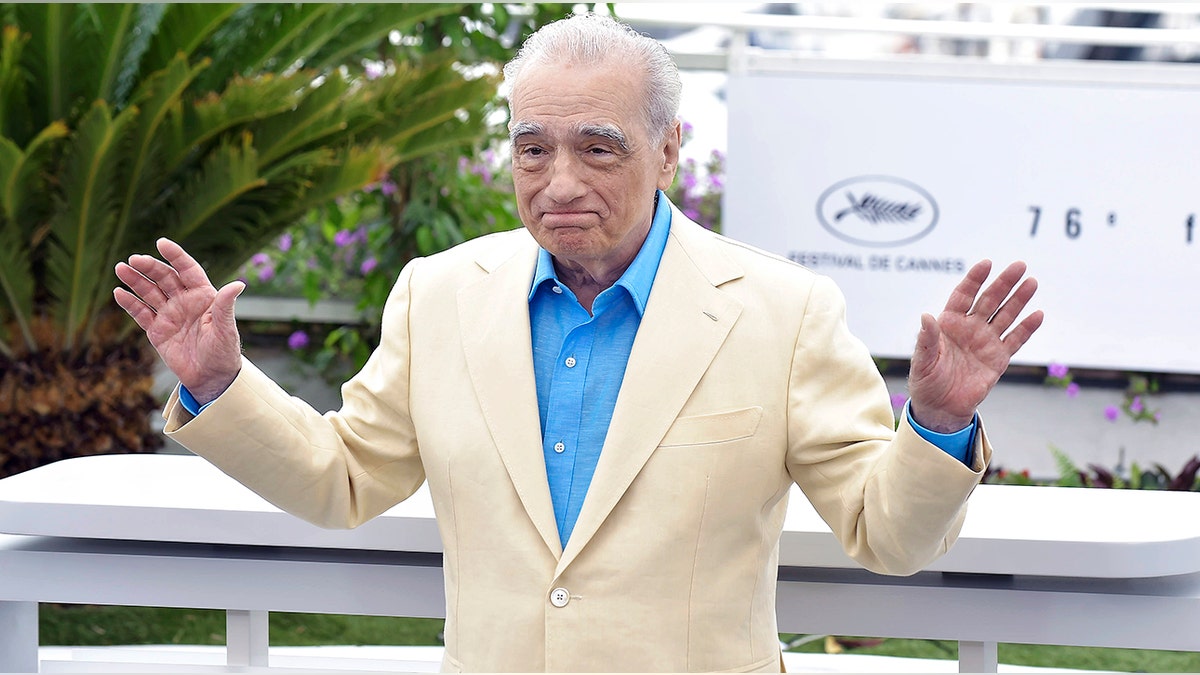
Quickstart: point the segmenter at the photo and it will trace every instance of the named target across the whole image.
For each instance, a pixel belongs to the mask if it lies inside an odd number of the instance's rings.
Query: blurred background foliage
[[[422,3],[338,4],[222,4],[0,4],[0,440],[0,476],[81,453],[153,451],[162,445],[148,418],[160,402],[151,394],[155,355],[111,297],[114,263],[136,253],[154,252],[157,237],[170,236],[195,256],[217,282],[230,277],[253,254],[299,223],[311,223],[362,196],[367,185],[387,186],[391,197],[378,216],[395,230],[376,239],[396,247],[378,265],[389,269],[403,258],[489,226],[462,212],[452,228],[443,216],[418,219],[433,212],[454,214],[440,188],[460,157],[484,146],[496,124],[498,64],[524,36],[545,21],[565,15],[571,6]]]

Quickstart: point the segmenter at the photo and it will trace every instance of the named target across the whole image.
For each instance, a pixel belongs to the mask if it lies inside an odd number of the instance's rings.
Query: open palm
[[[234,301],[244,288],[242,282],[232,282],[218,290],[212,285],[202,267],[176,243],[160,238],[158,248],[165,261],[146,255],[134,255],[125,263],[118,263],[115,270],[118,277],[128,288],[115,288],[114,297],[146,333],[149,340],[167,366],[200,403],[208,402],[223,392],[236,377],[241,367],[240,340],[234,317]]]
[[[980,294],[991,269],[991,261],[984,260],[973,266],[954,290],[944,309],[937,318],[928,314],[922,315],[922,323],[911,365],[909,381],[912,414],[920,425],[938,432],[952,432],[965,428],[972,420],[976,410],[1008,367],[1010,360],[1042,323],[1044,316],[1040,309],[1014,324],[1036,290],[1038,284],[1032,277],[1022,280],[1027,266],[1021,262],[1012,263]]]

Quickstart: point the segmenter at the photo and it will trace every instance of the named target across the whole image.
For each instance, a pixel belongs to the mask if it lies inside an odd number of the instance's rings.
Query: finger
[[[156,284],[167,298],[186,290],[185,284],[180,280],[178,272],[173,267],[153,256],[141,254],[133,254],[128,260],[127,264],[139,273]]]
[[[1032,335],[1041,325],[1044,319],[1044,314],[1041,310],[1037,310],[1029,315],[1016,326],[1002,341],[1008,350],[1010,357],[1015,354],[1028,340]]]
[[[183,284],[189,289],[201,288],[212,285],[204,270],[195,259],[185,252],[183,248],[176,243],[166,238],[159,238],[157,242],[157,248],[164,258],[177,272]]]
[[[1036,279],[1031,277],[1024,280],[994,314],[990,323],[1001,333],[1005,332],[1016,320],[1034,294],[1038,286]]]
[[[990,320],[1026,271],[1026,264],[1021,261],[1016,261],[1008,266],[983,292],[979,297],[970,313],[978,315]]]
[[[134,320],[144,331],[149,331],[156,315],[152,309],[132,293],[123,288],[115,288],[114,293],[114,299]]]
[[[152,310],[156,311],[166,303],[167,297],[156,283],[127,263],[118,263],[115,268],[116,275],[139,299],[143,303],[149,306]]]
[[[918,334],[911,365],[911,369],[914,375],[923,375],[936,362],[941,334],[940,326],[931,314],[925,313],[921,317],[921,327]]]
[[[980,289],[990,273],[991,267],[991,261],[985,259],[975,264],[967,273],[952,292],[945,306],[945,310],[953,313],[966,314],[971,308]]]
[[[213,301],[212,308],[213,314],[226,320],[230,324],[235,323],[234,308],[235,302],[238,296],[245,290],[246,286],[243,282],[237,280],[227,284],[220,289]]]

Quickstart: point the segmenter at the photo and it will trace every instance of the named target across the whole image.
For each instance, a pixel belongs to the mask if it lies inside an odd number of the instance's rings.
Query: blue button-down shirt
[[[569,288],[559,282],[550,253],[541,249],[529,298],[534,365],[546,467],[561,542],[565,546],[579,514],[603,446],[633,344],[667,240],[671,214],[668,200],[659,192],[651,227],[641,250],[616,283],[596,296],[590,316]]]
[[[541,249],[529,297],[534,367],[547,475],[561,542],[565,547],[579,514],[601,452],[633,344],[667,240],[671,217],[669,202],[660,191],[649,234],[636,258],[614,285],[599,294],[593,304],[593,312],[590,316],[569,288],[559,282],[550,253]],[[921,436],[969,465],[975,425],[955,434],[938,434],[918,426],[909,415],[909,420]]]

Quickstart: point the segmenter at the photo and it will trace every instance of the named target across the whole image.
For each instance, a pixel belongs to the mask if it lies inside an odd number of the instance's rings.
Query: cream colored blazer
[[[168,434],[285,510],[325,527],[355,527],[404,499],[428,479],[444,546],[446,614],[444,669],[454,671],[778,671],[780,659],[775,610],[778,545],[790,485],[797,482],[852,556],[872,571],[911,574],[947,549],[961,526],[966,501],[991,453],[981,429],[970,469],[920,438],[906,423],[895,432],[886,387],[864,345],[846,331],[843,297],[831,281],[797,265],[708,232],[674,210],[670,236],[627,367],[602,454],[571,540],[561,549],[543,462],[527,302],[538,247],[524,230],[487,236],[404,267],[383,314],[383,342],[361,373],[342,387],[343,409],[322,415],[276,386],[248,361],[230,389],[193,420],[173,396],[165,410]]]

